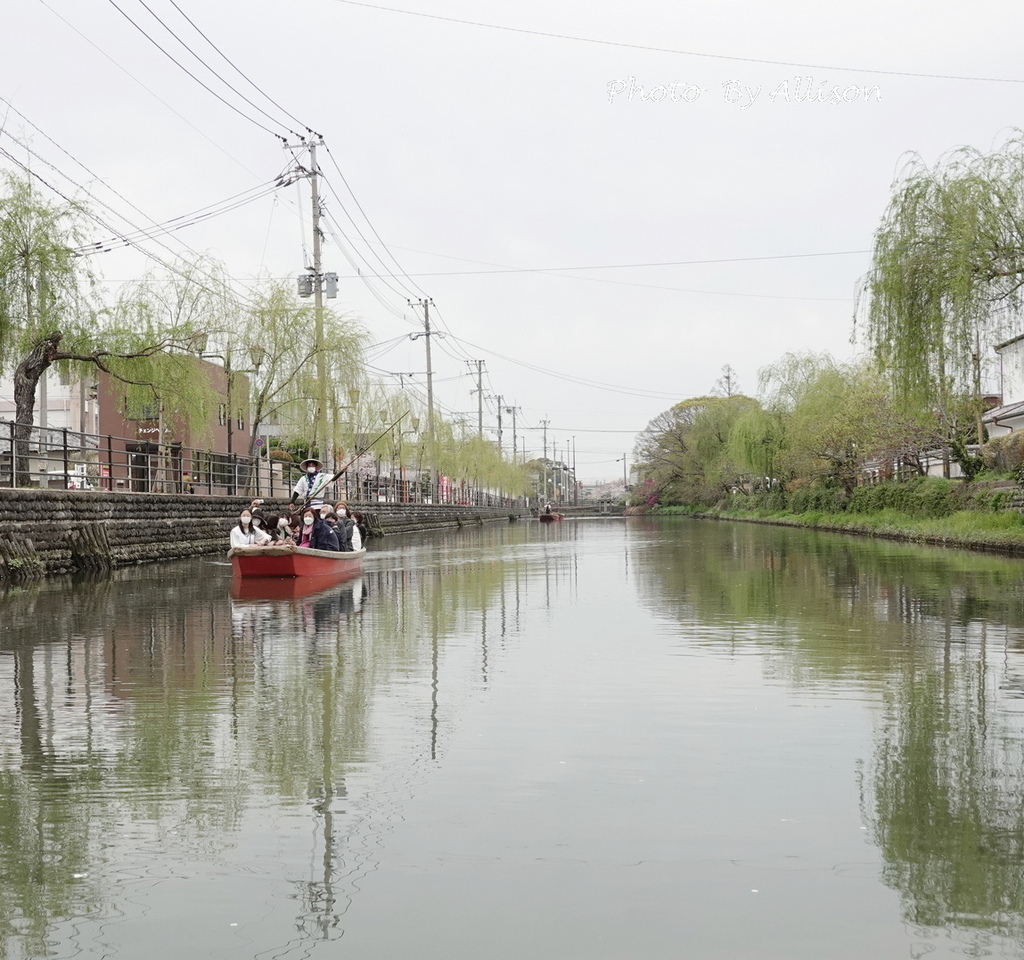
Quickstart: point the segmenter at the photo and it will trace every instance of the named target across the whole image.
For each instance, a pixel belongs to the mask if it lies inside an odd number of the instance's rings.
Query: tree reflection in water
[[[639,590],[661,614],[670,613],[684,631],[694,623],[703,632],[695,641],[730,650],[737,644],[757,644],[774,678],[809,686],[828,678],[832,689],[855,688],[881,704],[872,759],[860,771],[862,813],[870,836],[882,854],[882,880],[901,894],[906,921],[934,932],[954,932],[970,952],[987,953],[994,936],[1024,944],[1024,680],[1024,611],[1019,560],[746,524],[686,523],[647,525],[653,547],[638,554]]]
[[[481,610],[497,611],[497,627],[484,628],[482,648],[473,640],[475,683],[485,682],[503,645],[517,628],[528,560],[512,551],[502,561],[447,563],[439,557],[419,567],[397,560],[318,595],[290,600],[231,600],[229,570],[207,561],[116,571],[106,578],[50,581],[0,594],[0,956],[48,956],[56,942],[80,950],[85,929],[98,938],[123,918],[126,891],[184,877],[212,879],[231,869],[231,851],[248,823],[268,810],[309,824],[309,874],[296,876],[295,863],[268,865],[289,872],[295,906],[292,942],[269,952],[281,957],[311,941],[341,936],[341,921],[363,878],[376,868],[381,842],[424,765],[444,749],[446,653],[452,638],[479,638]],[[373,711],[391,689],[422,698],[413,717],[415,757],[381,758],[386,732],[375,729]],[[362,613],[374,603],[373,627],[368,629]],[[494,553],[482,532],[479,557]]]

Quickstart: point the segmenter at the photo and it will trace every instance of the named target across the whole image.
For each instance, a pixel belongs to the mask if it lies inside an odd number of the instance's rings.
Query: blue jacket
[[[322,518],[317,517],[314,521],[310,547],[314,549],[340,552],[340,547],[338,538],[332,526]]]

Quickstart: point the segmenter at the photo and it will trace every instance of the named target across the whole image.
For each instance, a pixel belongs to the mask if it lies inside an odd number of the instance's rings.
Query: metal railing
[[[297,464],[265,455],[253,457],[139,439],[90,434],[66,428],[20,427],[15,422],[0,419],[0,488],[75,489],[128,492],[289,498],[300,474]],[[442,477],[434,484],[422,477],[410,478],[408,467],[381,473],[381,463],[370,457],[356,459],[334,487],[337,498],[365,504],[386,503],[442,504],[515,508],[526,506],[526,500]],[[334,472],[343,464],[325,463],[328,472]]]

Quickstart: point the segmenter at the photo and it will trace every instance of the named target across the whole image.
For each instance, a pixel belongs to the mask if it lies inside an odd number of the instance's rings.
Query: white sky
[[[224,105],[167,59],[117,8],[231,103],[285,137],[296,124],[242,80],[183,18],[175,3],[260,89],[325,138],[372,230],[324,152],[320,164],[345,206],[328,193],[327,201],[364,276],[393,264],[372,233],[377,231],[408,276],[369,283],[359,279],[332,238],[324,248],[324,268],[342,275],[338,307],[363,321],[376,344],[420,329],[404,299],[430,295],[444,340],[434,341],[436,396],[442,409],[477,414],[466,358],[486,360],[485,392],[517,406],[530,455],[540,454],[542,419],[562,458],[573,435],[580,479],[615,479],[639,429],[677,400],[710,392],[726,363],[736,369],[743,392],[757,393],[757,370],[791,350],[815,350],[850,357],[854,291],[905,151],[917,151],[929,162],[962,143],[988,150],[1023,120],[1020,4],[982,1],[969,6],[870,0],[852,5],[742,0],[700,7],[663,2],[392,0],[404,14],[336,0],[22,0],[6,16],[10,30],[0,66],[0,94],[11,103],[0,145],[25,159],[6,134],[29,135],[34,169],[69,192],[68,176],[138,225],[174,218],[273,180],[288,162],[280,141]],[[309,227],[308,185],[304,182],[176,234],[169,247],[211,251],[243,286],[259,275],[290,277],[301,271]],[[392,372],[424,372],[423,341],[404,340],[372,362]],[[109,282],[128,280],[147,267],[140,255],[114,252],[93,259]],[[268,121],[206,70],[153,18],[147,6],[212,67],[276,119]],[[844,103],[800,102],[798,96],[832,86],[878,88]],[[630,77],[645,90],[678,84],[652,101],[629,96]],[[762,89],[752,105],[738,87],[731,103],[723,83]],[[911,77],[906,73],[999,78],[1009,82]],[[513,29],[495,29],[436,18],[471,20]],[[489,399],[485,419],[493,431],[496,402]],[[615,389],[581,385],[571,377],[613,385]]]

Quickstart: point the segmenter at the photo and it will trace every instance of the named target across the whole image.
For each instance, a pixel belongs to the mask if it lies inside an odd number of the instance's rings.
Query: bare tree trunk
[[[37,386],[40,378],[56,357],[58,346],[63,336],[62,332],[56,331],[37,343],[16,368],[14,376],[15,419],[15,482],[16,486],[27,486],[30,482],[29,459],[29,442],[33,428]]]

